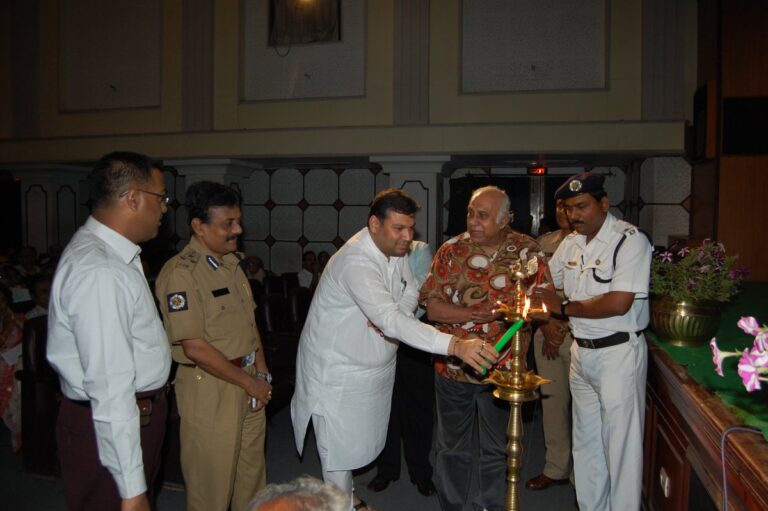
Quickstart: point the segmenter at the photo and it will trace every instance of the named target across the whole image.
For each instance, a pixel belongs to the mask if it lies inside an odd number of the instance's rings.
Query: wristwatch
[[[256,377],[263,379],[268,383],[271,384],[272,380],[272,376],[271,373],[267,372],[257,371],[256,373]]]
[[[566,307],[571,301],[568,299],[566,299],[561,302],[561,307],[560,311],[561,315],[562,316],[567,318],[568,316],[566,312]]]

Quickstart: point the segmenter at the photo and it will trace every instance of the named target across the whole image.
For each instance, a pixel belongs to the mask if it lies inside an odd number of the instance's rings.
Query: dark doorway
[[[3,218],[3,222],[6,227],[3,230],[3,236],[0,236],[0,250],[6,250],[10,248],[18,248],[22,246],[21,198],[21,184],[19,180],[6,171],[0,171],[0,218]]]

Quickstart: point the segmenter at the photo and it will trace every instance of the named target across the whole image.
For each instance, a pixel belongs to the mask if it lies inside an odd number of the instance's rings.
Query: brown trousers
[[[121,500],[115,482],[110,472],[100,463],[91,410],[87,403],[78,402],[62,397],[56,429],[56,433],[67,505],[70,511],[120,511]],[[160,464],[162,444],[165,432],[168,409],[168,401],[164,388],[154,399],[150,423],[141,427],[141,447],[149,500],[153,502],[153,488]]]

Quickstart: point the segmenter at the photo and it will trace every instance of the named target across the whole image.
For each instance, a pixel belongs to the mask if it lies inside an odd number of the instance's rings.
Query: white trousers
[[[350,496],[350,511],[353,511],[353,498],[354,488],[352,470],[332,471],[326,470],[328,460],[327,435],[327,426],[324,417],[320,415],[312,414],[312,420],[317,448],[321,464],[323,478],[324,482],[334,484]]]
[[[630,334],[630,341],[619,345],[600,349],[581,348],[574,341],[571,352],[570,382],[573,412],[573,457],[577,499],[581,511],[636,511],[640,508],[643,461],[643,436],[647,363],[647,348],[643,335]]]

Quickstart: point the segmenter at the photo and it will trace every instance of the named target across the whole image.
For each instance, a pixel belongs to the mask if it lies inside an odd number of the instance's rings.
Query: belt
[[[594,339],[589,339],[573,338],[579,347],[593,349],[598,349],[622,344],[628,341],[630,337],[628,332],[618,332],[602,338]],[[640,335],[641,331],[636,333],[636,335]]]
[[[137,403],[142,402],[150,402],[158,401],[165,398],[170,387],[170,383],[166,383],[165,385],[158,389],[136,393],[135,396]],[[81,407],[87,408],[91,407],[91,400],[75,400],[66,398],[72,403]]]
[[[243,368],[247,367],[255,363],[255,351],[252,352],[244,356],[234,358],[229,360],[230,363],[238,367]],[[193,363],[178,363],[185,367],[197,367],[197,365]]]

